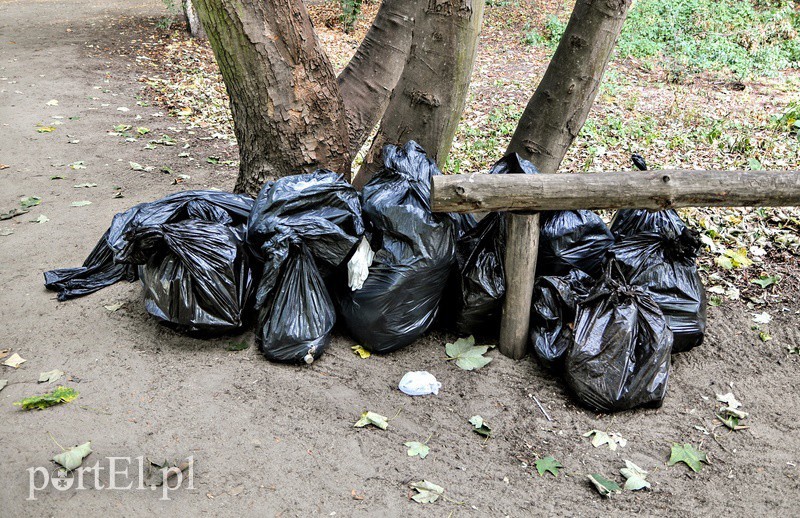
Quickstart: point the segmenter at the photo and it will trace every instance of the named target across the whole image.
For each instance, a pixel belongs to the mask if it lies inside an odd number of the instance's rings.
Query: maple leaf
[[[708,463],[707,456],[705,453],[696,449],[690,444],[685,444],[681,445],[674,443],[671,449],[671,455],[667,466],[673,466],[679,462],[683,462],[695,472],[699,472],[702,468],[701,462]]]

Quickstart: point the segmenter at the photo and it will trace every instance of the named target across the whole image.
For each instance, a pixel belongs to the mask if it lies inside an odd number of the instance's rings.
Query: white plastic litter
[[[361,289],[369,274],[369,269],[372,264],[375,254],[372,250],[366,238],[363,237],[356,251],[348,262],[348,283],[352,291]]]
[[[442,385],[433,375],[426,371],[415,371],[408,372],[404,375],[399,384],[399,389],[404,393],[408,395],[415,396],[422,395],[437,394]]]

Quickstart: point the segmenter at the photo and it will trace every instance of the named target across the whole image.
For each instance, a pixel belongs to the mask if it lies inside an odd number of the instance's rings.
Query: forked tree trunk
[[[266,180],[309,171],[323,167],[342,173],[349,178],[351,158],[343,103],[333,70],[317,39],[310,19],[302,2],[298,0],[196,0],[196,7],[207,33],[228,92],[240,154],[240,173],[235,188],[237,192],[257,193]]]
[[[358,188],[363,187],[380,165],[381,148],[386,144],[401,144],[410,139],[416,140],[439,165],[443,165],[451,145],[465,103],[476,52],[483,12],[484,0],[419,0],[410,51],[404,70],[393,92],[377,133],[362,167],[352,183]]]
[[[191,36],[198,39],[207,39],[207,36],[198,15],[196,10],[193,5],[192,0],[182,0],[182,6],[188,29]]]
[[[594,101],[617,38],[622,28],[631,0],[577,0],[568,24],[543,78],[529,102],[519,122],[507,151],[516,152],[534,163],[543,174],[556,172],[570,145],[580,132]]]
[[[384,0],[370,29],[347,66],[339,75],[338,82],[344,103],[349,132],[351,154],[356,154],[384,113],[391,94],[401,76],[410,49],[416,5],[420,0]]]

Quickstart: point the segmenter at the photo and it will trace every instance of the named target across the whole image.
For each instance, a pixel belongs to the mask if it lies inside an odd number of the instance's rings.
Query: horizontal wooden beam
[[[800,171],[704,171],[664,170],[571,174],[573,173],[527,175],[517,174],[499,175],[469,174],[434,176],[432,186],[432,209],[437,212],[523,211],[631,208],[659,209],[700,206],[789,206],[800,205]]]

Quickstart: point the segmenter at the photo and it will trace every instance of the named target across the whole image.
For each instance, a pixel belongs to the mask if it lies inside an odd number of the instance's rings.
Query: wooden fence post
[[[506,291],[503,305],[499,345],[500,352],[510,358],[519,359],[526,355],[527,347],[531,304],[538,251],[539,235],[539,214],[509,213],[506,216],[506,246],[505,263]]]

